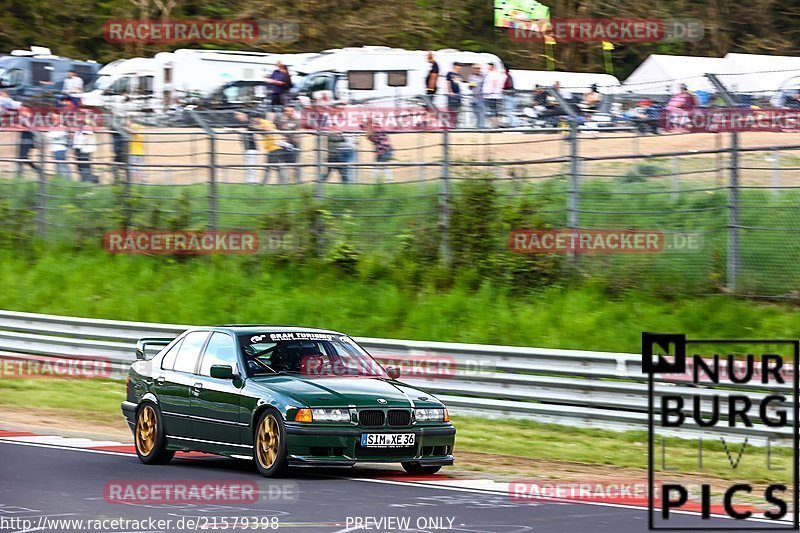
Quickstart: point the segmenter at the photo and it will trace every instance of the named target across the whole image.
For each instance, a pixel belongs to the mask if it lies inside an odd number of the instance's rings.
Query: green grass
[[[453,422],[458,429],[456,450],[516,456],[544,461],[552,460],[642,469],[646,468],[647,436],[643,431],[619,433],[607,430],[575,428],[515,419],[492,420],[469,416],[453,416]],[[121,425],[120,403],[124,398],[125,384],[121,381],[98,379],[2,379],[0,383],[0,405],[38,409],[57,409],[77,418]],[[732,470],[721,442],[708,441],[704,443],[704,473],[727,479],[746,479],[756,483],[766,481],[764,465],[765,448],[748,448],[737,470]],[[695,472],[697,446],[696,442],[670,438],[666,444],[669,455],[669,466],[677,468],[682,472]],[[791,450],[773,447],[772,468],[789,467],[791,462]],[[731,449],[734,456],[738,453],[740,443],[731,443]]]
[[[487,285],[474,290],[457,281],[451,289],[405,287],[396,281],[394,273],[366,266],[352,275],[322,264],[299,266],[259,258],[225,257],[203,257],[180,261],[165,257],[111,256],[98,252],[72,252],[44,251],[21,254],[0,250],[0,308],[4,309],[100,318],[188,324],[245,323],[293,324],[341,329],[352,335],[593,350],[639,352],[642,331],[685,332],[691,337],[800,337],[800,308],[786,304],[755,303],[724,296],[686,297],[668,300],[633,290],[610,293],[589,283],[570,288],[552,287],[533,293],[516,294],[513,289]]]

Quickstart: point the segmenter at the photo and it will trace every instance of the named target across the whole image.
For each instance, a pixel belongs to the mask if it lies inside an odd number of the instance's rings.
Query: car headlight
[[[350,422],[351,420],[350,409],[312,409],[312,414],[313,422]]]
[[[449,415],[446,409],[442,408],[434,408],[432,409],[415,409],[415,419],[419,422],[445,422],[449,421]]]

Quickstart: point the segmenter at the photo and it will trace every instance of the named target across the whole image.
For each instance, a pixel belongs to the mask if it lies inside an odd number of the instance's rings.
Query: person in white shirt
[[[47,133],[47,137],[51,154],[56,161],[56,173],[62,177],[69,179],[71,176],[69,166],[66,162],[69,142],[69,133],[67,129],[60,121],[60,115],[53,113],[51,117],[55,126]]]
[[[81,97],[84,91],[84,81],[73,71],[69,71],[67,77],[64,81],[62,90],[64,98],[61,100],[69,100],[75,108],[79,107],[81,103]]]
[[[504,76],[498,71],[493,63],[489,63],[487,73],[483,82],[483,98],[488,114],[490,117],[493,128],[497,128],[499,121],[499,110],[503,95],[503,87],[505,80]]]
[[[84,122],[75,132],[73,138],[73,146],[75,150],[77,161],[77,165],[81,182],[99,183],[99,179],[92,173],[90,160],[92,155],[96,150],[96,141],[94,133],[90,123]]]

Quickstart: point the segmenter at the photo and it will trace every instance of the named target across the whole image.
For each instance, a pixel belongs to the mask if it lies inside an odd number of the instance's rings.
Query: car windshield
[[[283,373],[322,377],[329,376],[372,377],[388,378],[382,367],[352,339],[342,335],[302,332],[283,332],[279,333],[264,333],[241,335],[239,339],[247,364],[248,372],[250,376]]]

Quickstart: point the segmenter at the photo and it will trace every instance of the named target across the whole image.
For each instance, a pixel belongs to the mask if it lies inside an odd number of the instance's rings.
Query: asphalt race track
[[[529,531],[615,533],[647,531],[645,510],[591,504],[544,502],[514,502],[504,493],[460,488],[431,486],[422,481],[411,485],[396,469],[370,467],[347,470],[295,470],[287,479],[271,480],[258,476],[250,462],[208,456],[176,459],[168,466],[146,466],[130,453],[66,448],[37,444],[0,441],[0,527],[1,531],[79,531],[79,526],[57,527],[56,519],[90,519],[171,520],[174,525],[182,518],[183,531],[188,529],[187,520],[196,520],[195,530],[212,530],[211,523],[214,517],[244,517],[256,521],[274,517],[281,531],[338,532],[361,531],[433,531],[517,533]],[[257,483],[259,496],[256,504],[129,504],[106,501],[104,489],[109,482],[122,481],[173,482],[178,481],[229,481]],[[144,528],[136,531],[178,531],[178,526],[165,528]],[[731,527],[734,522],[718,519],[706,524]],[[392,521],[355,523],[356,517]],[[10,517],[30,521],[10,523]],[[683,525],[677,519],[673,525]]]

